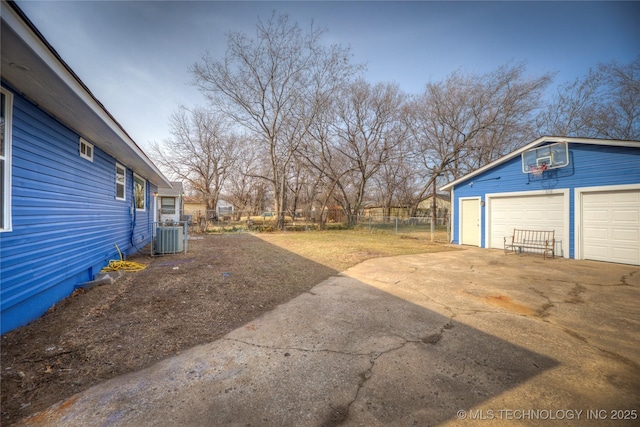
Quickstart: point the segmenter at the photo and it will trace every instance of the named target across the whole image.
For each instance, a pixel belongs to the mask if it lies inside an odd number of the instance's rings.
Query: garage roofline
[[[600,145],[607,146],[616,146],[640,148],[640,141],[612,140],[607,140],[592,138],[562,137],[543,136],[534,141],[482,167],[459,178],[441,187],[439,191],[448,191],[452,190],[454,186],[459,184],[484,172],[510,160],[528,150],[543,144],[544,143],[552,143],[561,142]]]

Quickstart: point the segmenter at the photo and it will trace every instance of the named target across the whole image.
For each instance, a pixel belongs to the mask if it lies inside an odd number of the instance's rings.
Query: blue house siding
[[[133,171],[127,168],[126,200],[115,200],[115,159],[95,146],[93,162],[80,157],[78,151],[79,135],[59,122],[49,114],[14,92],[12,154],[12,231],[0,233],[1,297],[1,334],[38,317],[59,300],[69,295],[77,284],[91,280],[109,260],[118,258],[115,243],[126,255],[135,252],[151,241],[152,207],[151,193],[156,189],[147,180],[145,212],[133,209]]]
[[[613,186],[640,184],[640,149],[636,147],[629,147],[604,144],[575,143],[569,143],[570,164],[564,168],[545,171],[542,178],[536,178],[529,174],[523,174],[521,159],[519,155],[488,169],[481,173],[462,180],[453,186],[453,196],[452,243],[460,243],[459,229],[460,219],[460,198],[478,197],[485,202],[488,195],[493,195],[509,193],[523,194],[561,193],[569,195],[569,232],[568,253],[571,258],[575,257],[575,241],[576,225],[574,219],[576,215],[575,189],[586,187]],[[481,247],[488,247],[486,233],[488,217],[485,204],[481,209]]]

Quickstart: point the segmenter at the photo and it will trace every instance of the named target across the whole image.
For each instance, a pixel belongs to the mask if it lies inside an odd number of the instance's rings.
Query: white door
[[[466,245],[480,246],[480,199],[462,199],[460,204],[461,214],[461,238],[460,243]]]
[[[555,249],[556,256],[563,256],[568,249],[568,242],[564,242],[565,230],[569,229],[565,221],[565,197],[563,193],[556,193],[552,194],[518,195],[505,197],[498,195],[491,196],[490,200],[489,223],[490,237],[489,248],[503,248],[504,238],[512,235],[515,228],[522,229],[549,231],[553,230],[556,242]]]
[[[628,190],[624,191],[586,192],[582,194],[581,230],[582,254],[585,259],[640,265],[640,190]]]

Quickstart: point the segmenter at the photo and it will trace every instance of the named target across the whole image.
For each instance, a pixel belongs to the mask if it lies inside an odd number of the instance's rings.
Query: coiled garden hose
[[[146,268],[146,265],[139,263],[131,261],[125,261],[121,252],[117,244],[115,244],[117,250],[120,256],[120,260],[110,260],[108,266],[104,267],[101,271],[101,273],[104,273],[121,270],[127,272],[135,272],[143,270]]]

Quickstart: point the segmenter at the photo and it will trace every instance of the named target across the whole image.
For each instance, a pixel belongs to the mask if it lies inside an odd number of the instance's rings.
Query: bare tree
[[[264,174],[264,162],[256,151],[254,142],[248,137],[242,138],[243,143],[237,146],[237,159],[226,183],[224,189],[224,193],[228,200],[235,208],[239,215],[243,211],[256,215],[265,209],[266,197],[268,193],[268,187],[262,177]]]
[[[347,215],[358,214],[364,204],[368,185],[374,175],[378,173],[384,164],[397,154],[396,150],[408,135],[400,115],[405,98],[397,85],[380,83],[373,86],[362,80],[358,80],[349,86],[337,104],[337,138],[332,148],[341,158],[341,163],[346,169],[337,182],[337,188],[341,193],[338,199]]]
[[[313,199],[315,180],[315,175],[312,171],[303,161],[301,156],[297,154],[295,161],[291,163],[289,176],[287,178],[287,191],[291,194],[288,197],[288,205],[286,209],[294,219],[296,215],[296,212],[302,209],[308,210]]]
[[[382,165],[379,173],[375,175],[374,180],[376,184],[371,194],[376,197],[377,203],[384,208],[384,216],[391,216],[391,211],[392,207],[398,207],[406,209],[407,214],[411,213],[411,208],[420,202],[414,200],[416,192],[419,187],[415,178],[415,169],[412,162],[411,155],[412,151],[409,145],[410,140],[407,139],[395,149],[395,155]]]
[[[334,144],[337,139],[336,123],[337,119],[336,106],[339,96],[325,97],[324,101],[318,103],[316,118],[308,129],[307,136],[300,147],[299,154],[310,172],[310,176],[313,176],[312,184],[309,189],[311,198],[310,204],[318,213],[313,216],[319,221],[320,228],[324,228],[329,201],[336,199],[335,194],[336,187],[341,178],[349,171],[345,164],[344,159],[338,151],[334,149]]]
[[[408,114],[415,150],[416,172],[423,177],[423,184],[415,199],[419,202],[426,199],[429,192],[433,199],[432,214],[432,241],[434,237],[434,225],[436,221],[436,210],[437,188],[447,180],[453,179],[494,160],[529,140],[533,136],[534,112],[539,106],[542,93],[552,79],[549,74],[536,78],[524,79],[525,66],[520,64],[502,66],[495,71],[482,76],[466,75],[459,72],[454,73],[442,83],[428,83],[424,94],[416,99]]]
[[[586,137],[628,140],[640,140],[640,55],[629,64],[619,64],[615,61],[599,64],[595,70],[591,69],[586,76],[561,86],[546,110],[538,117],[539,133],[558,136]]]
[[[550,74],[530,79],[524,79],[525,66],[519,65],[499,67],[496,71],[482,76],[466,75],[459,72],[454,73],[443,82],[427,84],[425,92],[416,99],[407,113],[415,150],[416,172],[423,177],[423,185],[417,196],[417,200],[424,200],[430,192],[435,196],[436,188],[443,178],[447,180],[454,179],[469,171],[487,164],[531,139],[533,135],[534,111],[539,107],[541,95],[551,80]]]
[[[552,103],[547,106],[546,110],[539,115],[538,120],[539,131],[540,135],[566,136],[581,136],[585,137],[592,134],[587,121],[583,118],[593,115],[593,99],[597,90],[598,84],[598,79],[591,73],[583,80],[576,79],[574,82],[560,86],[558,92],[555,96]]]
[[[207,209],[212,210],[216,209],[219,197],[231,169],[236,161],[237,149],[239,142],[233,134],[229,133],[225,124],[220,118],[207,109],[200,107],[189,109],[182,107],[170,117],[170,129],[171,137],[161,144],[157,142],[152,143],[152,156],[159,165],[170,172],[174,179],[179,179],[186,183],[193,191],[202,196],[207,205]]]
[[[291,24],[287,16],[278,17],[274,15],[266,22],[259,21],[255,40],[242,33],[232,33],[228,35],[228,48],[224,59],[218,60],[206,55],[191,68],[195,84],[218,108],[239,125],[243,126],[259,140],[270,161],[270,175],[263,177],[272,185],[275,209],[278,213],[278,223],[281,228],[284,223],[282,212],[286,206],[286,181],[288,169],[309,126],[315,116],[315,101],[322,98],[335,87],[358,70],[349,63],[349,51],[337,45],[326,47],[319,42],[324,31],[311,27],[307,33],[303,32],[297,24]]]

